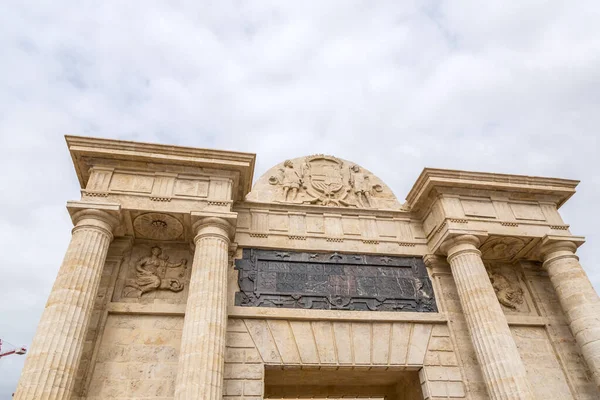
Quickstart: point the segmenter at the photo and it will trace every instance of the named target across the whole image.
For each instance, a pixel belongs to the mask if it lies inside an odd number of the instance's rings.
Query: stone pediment
[[[279,203],[305,205],[315,205],[331,207],[385,209],[400,209],[401,205],[393,193],[385,183],[369,171],[354,163],[330,155],[314,155],[287,160],[274,166],[259,178],[246,198],[247,201],[266,203]]]

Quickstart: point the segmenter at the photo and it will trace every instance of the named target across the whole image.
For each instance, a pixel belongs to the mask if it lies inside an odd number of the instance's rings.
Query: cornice
[[[532,195],[551,195],[557,197],[557,206],[559,207],[563,204],[575,193],[575,189],[579,182],[578,180],[517,175],[441,169],[425,168],[421,173],[406,198],[408,207],[415,210],[422,206],[431,191],[437,187],[448,187],[480,190],[501,191],[512,193],[520,193]]]
[[[234,211],[240,210],[259,210],[306,214],[314,213],[329,214],[368,216],[378,216],[392,218],[396,218],[408,220],[415,219],[411,213],[404,209],[390,209],[360,208],[356,207],[332,207],[316,205],[293,204],[285,203],[278,203],[256,202],[247,200],[242,202],[235,202]]]
[[[256,154],[248,153],[156,144],[144,143],[130,141],[74,136],[67,135],[65,138],[74,164],[81,188],[85,188],[89,175],[89,165],[84,162],[83,158],[93,158],[129,161],[169,165],[189,166],[201,168],[208,168],[233,171],[240,173],[240,198],[244,197],[251,189],[255,164]]]

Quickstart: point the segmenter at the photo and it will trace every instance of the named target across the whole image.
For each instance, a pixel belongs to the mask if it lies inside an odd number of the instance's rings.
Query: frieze
[[[240,291],[236,293],[235,304],[241,306],[341,310],[438,312],[432,286],[422,259],[417,257],[400,257],[331,253],[317,253],[248,249],[244,249],[242,258],[237,260],[235,269],[239,271],[238,279]]]

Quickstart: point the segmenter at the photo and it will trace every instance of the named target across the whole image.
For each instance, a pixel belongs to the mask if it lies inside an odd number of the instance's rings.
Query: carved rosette
[[[133,220],[133,225],[136,237],[155,240],[176,240],[181,238],[184,231],[183,224],[176,218],[167,214],[152,212],[139,215]]]

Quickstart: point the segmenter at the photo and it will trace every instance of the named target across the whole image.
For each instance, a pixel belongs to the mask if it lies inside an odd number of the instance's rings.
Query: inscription
[[[432,286],[422,260],[414,257],[397,257],[362,255],[353,255],[334,253],[310,253],[290,252],[250,249],[244,249],[242,259],[236,260],[240,290],[236,295],[235,304],[241,306],[317,309],[365,310],[376,311],[404,311],[437,312]]]

